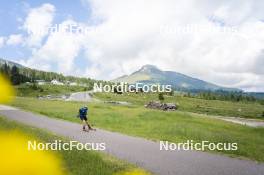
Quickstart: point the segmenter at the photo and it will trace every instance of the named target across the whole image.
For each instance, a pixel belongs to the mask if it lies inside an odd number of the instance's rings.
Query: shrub
[[[37,87],[36,83],[32,83],[34,84],[30,87],[34,90],[38,90],[38,85]]]
[[[164,101],[164,97],[163,93],[159,93],[158,97],[160,101]]]

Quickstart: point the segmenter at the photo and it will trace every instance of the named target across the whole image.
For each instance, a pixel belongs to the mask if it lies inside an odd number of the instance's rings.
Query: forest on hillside
[[[27,82],[34,83],[38,80],[43,80],[47,82],[49,82],[55,79],[62,82],[76,82],[76,83],[84,85],[88,87],[92,87],[95,82],[99,82],[105,84],[109,83],[105,81],[96,80],[89,78],[84,78],[72,76],[65,76],[62,74],[57,73],[53,72],[39,71],[41,70],[32,69],[24,67],[20,68],[18,66],[14,65],[10,65],[6,63],[0,65],[0,73],[1,73],[5,76],[10,79],[13,85],[19,85]]]

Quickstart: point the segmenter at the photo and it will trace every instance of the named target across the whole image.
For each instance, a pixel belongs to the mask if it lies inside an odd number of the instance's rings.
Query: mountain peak
[[[150,84],[154,84],[171,85],[174,89],[187,90],[203,90],[208,91],[208,90],[212,91],[219,90],[232,91],[236,91],[235,89],[227,88],[216,85],[212,83],[208,82],[195,78],[190,77],[186,75],[177,72],[169,71],[163,71],[161,70],[157,67],[153,65],[148,64],[143,66],[137,71],[130,74],[130,75],[115,79],[114,81],[119,82],[129,82],[127,83],[133,84],[138,82],[142,82]]]
[[[147,65],[143,65],[141,68],[141,69],[145,68],[146,69],[158,69],[157,66],[149,64],[145,64]]]
[[[160,69],[157,69],[159,68],[153,65],[147,64],[143,66],[142,66],[139,71],[140,72],[147,72],[160,71]]]

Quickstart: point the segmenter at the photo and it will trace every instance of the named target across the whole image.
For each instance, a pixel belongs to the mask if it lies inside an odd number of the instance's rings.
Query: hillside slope
[[[126,82],[132,84],[136,83],[155,84],[167,84],[172,85],[172,87],[176,89],[189,90],[209,90],[213,91],[217,90],[234,91],[239,91],[239,89],[228,88],[219,86],[215,84],[191,77],[177,72],[169,71],[163,71],[152,65],[145,65],[137,71],[133,73],[130,75],[126,75],[113,80],[115,82]]]

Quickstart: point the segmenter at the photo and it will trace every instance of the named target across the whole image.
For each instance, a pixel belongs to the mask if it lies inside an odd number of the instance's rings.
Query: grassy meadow
[[[88,90],[87,87],[75,86],[57,85],[52,85],[48,84],[44,85],[24,84],[20,84],[22,85],[15,86],[17,96],[24,97],[33,97],[51,95],[61,95],[70,94],[75,92],[86,91]]]
[[[63,168],[67,174],[72,175],[111,175],[124,172],[131,171],[138,168],[125,162],[116,159],[111,156],[101,153],[93,151],[77,150],[65,151],[54,151],[55,156],[59,157],[62,161],[64,167]],[[21,133],[29,138],[35,139],[43,143],[47,142],[49,143],[55,140],[60,140],[67,141],[67,139],[59,137],[55,135],[44,130],[39,129],[7,120],[0,116],[0,131],[9,132],[15,131]],[[12,160],[14,161],[17,159],[12,157]],[[42,160],[37,160],[40,161]]]
[[[198,98],[185,97],[181,95],[175,95],[173,96],[164,96],[165,98],[164,102],[170,102],[178,104],[179,108],[177,110],[205,114],[224,116],[239,117],[249,118],[264,119],[264,106],[256,102],[233,102],[229,101],[211,100],[200,99]],[[112,93],[96,93],[95,96],[100,99],[106,101],[126,101],[136,105],[140,105],[142,106],[148,102],[152,100],[158,100],[158,95],[149,93],[148,94],[138,93],[140,94],[131,93],[127,93],[120,95]]]
[[[74,122],[80,122],[78,118],[75,117],[80,107],[84,105],[89,105],[89,119],[95,127],[101,128],[130,135],[142,137],[153,140],[166,140],[172,142],[184,142],[187,140],[193,140],[196,142],[200,142],[205,140],[216,143],[221,142],[225,143],[230,142],[238,142],[238,151],[222,151],[220,152],[231,156],[242,157],[262,162],[264,161],[264,128],[253,128],[216,119],[185,112],[181,108],[181,111],[168,112],[146,109],[141,105],[142,101],[136,102],[136,105],[125,106],[102,103],[93,103],[69,102],[49,100],[40,100],[33,98],[17,98],[12,105],[20,108],[56,118],[67,120]],[[114,99],[123,100],[124,97],[119,96]],[[130,97],[125,101],[130,101],[134,97]],[[135,98],[139,100],[141,98]]]

